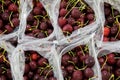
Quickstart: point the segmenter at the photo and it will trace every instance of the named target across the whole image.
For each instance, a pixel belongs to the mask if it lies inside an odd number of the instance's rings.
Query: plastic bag
[[[19,45],[15,50],[13,54],[15,55],[12,55],[12,59],[14,60],[13,63],[14,63],[13,67],[14,71],[14,74],[16,74],[15,79],[16,80],[19,78],[19,80],[23,80],[24,71],[26,59],[25,53],[26,55],[25,51],[29,51],[37,53],[42,57],[47,59],[49,63],[53,68],[54,76],[55,78],[56,76],[57,80],[60,80],[61,79],[60,68],[59,64],[58,64],[59,62],[57,53],[55,49],[55,45],[53,43],[45,42],[41,42],[41,44],[38,40],[38,42],[30,42],[23,44]],[[42,66],[37,66],[40,67]],[[32,54],[31,52],[30,54]]]
[[[14,48],[11,44],[4,41],[1,41],[0,44],[0,79],[3,80],[16,80],[14,78],[15,76],[13,74],[12,65],[11,67],[12,63],[11,58],[12,52],[14,49]]]
[[[119,28],[119,17],[120,11],[119,7],[120,1],[118,0],[113,0],[115,1],[111,0],[99,0],[97,1],[98,7],[98,11],[99,11],[98,13],[100,17],[99,17],[101,25],[100,25],[102,29],[99,29],[99,31],[97,35],[95,36],[98,37],[99,37],[97,41],[96,42],[98,46],[99,48],[103,42],[107,42],[109,43],[110,41],[115,42],[113,41],[117,42],[119,39],[119,30],[118,32]]]
[[[60,63],[61,64],[63,64],[61,60],[63,55],[68,52],[73,50],[74,51],[73,49],[81,45],[84,46],[82,45],[87,45],[88,47],[89,52],[88,50],[89,55],[93,57],[95,61],[95,63],[93,67],[92,68],[94,72],[94,77],[93,75],[91,79],[94,80],[99,80],[97,79],[101,80],[100,70],[99,72],[100,67],[98,65],[97,55],[95,51],[95,48],[93,38],[94,34],[92,34],[92,35],[79,41],[68,46],[63,49],[59,55]],[[71,52],[71,54],[75,54],[75,52]],[[63,66],[62,68],[65,69],[63,68],[67,68]],[[84,71],[85,65],[84,68],[82,68]],[[62,77],[61,80],[64,80]],[[71,61],[70,61],[71,63],[73,62]],[[65,62],[67,62],[66,60]],[[76,54],[77,54],[77,53],[76,52]],[[87,54],[86,53],[86,55],[87,55]],[[78,70],[79,70],[79,69],[78,68]],[[64,73],[64,72],[63,71],[63,73]],[[71,77],[71,76],[70,75],[70,77]],[[77,77],[76,76],[76,78],[77,78]],[[84,78],[85,80],[85,77]]]
[[[52,26],[52,22],[51,17],[48,16],[51,15],[49,11],[44,8],[46,8],[44,4],[42,4],[42,2],[30,0],[25,0],[25,4],[24,2],[22,9],[23,10],[22,12],[23,18],[22,16],[21,26],[22,26],[19,30],[19,42],[23,41],[32,40],[38,40],[36,39],[45,40],[49,40],[53,38],[54,36],[54,26]]]
[[[55,11],[54,15],[55,13],[54,19],[55,33],[57,39],[59,43],[63,43],[64,40],[64,43],[71,43],[73,40],[73,43],[75,39],[78,39],[77,35],[78,37],[79,35],[79,38],[89,34],[90,36],[90,34],[95,32],[97,29],[98,28],[101,26],[98,26],[99,20],[99,15],[96,13],[98,13],[96,3],[94,0],[90,1],[86,0],[85,1],[93,10],[94,11],[96,20],[92,23],[88,25],[83,28],[81,28],[77,30],[76,30],[69,36],[64,36],[62,31],[59,25],[58,24],[59,9],[61,0],[58,0],[55,6],[54,13]],[[69,42],[70,39],[71,42]]]
[[[14,0],[8,1],[10,0],[4,0],[6,1],[2,1],[0,2],[2,10],[1,8],[1,13],[2,11],[1,16],[2,14],[1,20],[0,36],[1,37],[0,40],[5,40],[6,38],[6,40],[13,37],[17,36],[18,30],[18,28],[22,27],[20,25],[21,20],[20,22],[21,18],[20,15],[21,17],[21,7],[23,2],[24,4],[24,0],[17,0],[19,1]]]
[[[97,51],[98,59],[100,67],[101,66],[100,70],[101,68],[101,75],[103,76],[101,76],[103,80],[106,79],[108,80],[109,79],[119,80],[120,79],[119,75],[120,76],[118,72],[119,71],[119,67],[120,55],[120,48],[118,42],[117,44],[113,43],[115,44],[110,45],[112,44],[107,44],[101,45],[103,46],[99,49]],[[104,72],[105,74],[106,72],[107,76],[105,76]],[[114,66],[115,65],[117,66]]]

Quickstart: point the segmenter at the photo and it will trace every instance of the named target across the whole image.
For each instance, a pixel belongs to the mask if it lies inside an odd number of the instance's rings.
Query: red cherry
[[[110,33],[110,28],[106,27],[104,27],[104,36],[107,37]]]
[[[63,8],[60,10],[60,16],[65,16],[67,14],[67,10]]]
[[[61,17],[58,19],[58,22],[61,28],[62,27],[67,23],[67,20],[65,18]]]
[[[11,3],[8,8],[8,10],[15,12],[19,11],[18,10],[18,8],[16,4],[12,3]]]
[[[103,41],[105,42],[108,42],[109,40],[109,38],[107,37],[103,37]]]
[[[112,65],[113,64],[115,64],[116,60],[115,61],[115,56],[112,52],[111,54],[108,54],[107,57],[107,62]]]
[[[38,54],[37,53],[33,53],[31,56],[32,61],[33,60],[37,60],[38,58]]]
[[[73,30],[72,26],[68,24],[67,24],[63,27],[63,31],[65,31],[72,32]]]

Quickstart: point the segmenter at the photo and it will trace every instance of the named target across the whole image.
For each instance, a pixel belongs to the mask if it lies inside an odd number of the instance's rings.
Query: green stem
[[[70,0],[67,2],[69,2],[66,8],[66,11],[68,9],[69,5],[73,3],[74,2],[76,1],[74,0]]]
[[[48,32],[46,31],[44,31],[45,35],[48,37]]]
[[[119,34],[120,30],[120,24],[118,20],[118,18],[116,18],[116,23],[118,24],[118,28],[119,28],[117,33],[115,37],[115,40]]]
[[[120,76],[117,76],[119,77],[115,80],[120,80]]]
[[[79,46],[81,50],[83,55],[85,56],[85,54],[81,46]]]
[[[105,55],[106,59],[101,68],[101,70],[102,70],[106,63],[108,58],[107,59],[107,55],[106,57]]]
[[[113,9],[115,8],[111,7],[112,11],[112,15],[114,18],[114,13]]]
[[[38,17],[34,16],[34,17],[37,21],[36,30],[38,28],[39,24],[40,21],[39,21]]]
[[[11,19],[13,12],[11,12],[9,17],[9,21],[11,25],[11,27],[15,27],[14,26],[12,22]]]
[[[67,13],[64,17],[65,18],[66,18],[68,14],[72,11],[73,7],[75,7],[80,0],[78,0],[73,6]]]
[[[52,70],[49,70],[45,77],[45,80],[48,76],[48,74],[54,69],[50,69]]]
[[[113,73],[109,79],[109,80],[113,79],[111,80],[114,80],[114,75]]]

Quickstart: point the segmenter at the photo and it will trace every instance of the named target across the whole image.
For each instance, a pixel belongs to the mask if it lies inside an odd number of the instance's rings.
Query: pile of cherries
[[[58,23],[62,30],[64,34],[64,35],[68,36],[74,31],[80,28],[82,28],[87,25],[92,23],[92,21],[93,23],[95,19],[95,15],[93,9],[88,6],[84,1],[85,0],[61,0],[59,12]]]
[[[8,34],[14,32],[12,31],[16,31],[14,30],[18,28],[16,27],[18,27],[20,22],[19,17],[19,0],[0,0],[0,34]]]
[[[0,80],[13,80],[12,77],[10,66],[10,63],[8,59],[8,53],[4,50],[6,49],[0,48]]]
[[[115,41],[120,40],[120,22],[119,24],[120,20],[120,14],[118,10],[113,8],[114,7],[107,3],[104,3],[104,10],[105,18],[104,31],[104,36],[103,41],[106,42],[111,41]]]
[[[53,27],[49,18],[49,16],[45,9],[41,3],[41,2],[38,1],[40,0],[33,0],[33,5],[34,5],[33,9],[30,13],[27,18],[27,22],[25,34],[32,37],[39,38],[44,38],[49,36],[53,31]]]
[[[23,77],[24,75],[24,80],[57,80],[54,76],[53,71],[53,67],[49,64],[48,60],[37,53],[38,52],[32,51],[26,51],[25,54],[25,66],[24,73]]]
[[[97,75],[95,75],[93,69],[91,68],[95,65],[95,61],[94,58],[90,55],[89,54],[88,46],[86,45],[83,45],[79,46],[69,51],[63,55],[62,56],[61,63],[61,67],[64,79],[65,80],[90,80],[96,78]]]
[[[102,79],[103,80],[120,80],[120,53],[110,53],[106,55],[98,58],[99,63],[101,67]]]

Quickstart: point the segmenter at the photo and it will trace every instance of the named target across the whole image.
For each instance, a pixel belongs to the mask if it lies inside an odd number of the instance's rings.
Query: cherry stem
[[[117,23],[119,27],[117,28],[119,28],[117,33],[115,37],[115,40],[119,34],[120,30],[120,24],[118,20],[118,18],[116,18],[116,23]]]
[[[44,31],[45,35],[48,37],[48,32],[46,31]]]
[[[43,71],[46,69],[52,67],[49,65],[47,66],[41,71],[40,75],[42,75]]]
[[[0,34],[3,34],[7,32],[7,31],[6,29],[5,31]]]
[[[74,58],[75,54],[70,50],[69,52],[71,53]]]
[[[54,69],[50,69],[52,70],[49,70],[45,77],[45,80],[48,76],[48,74]]]
[[[117,76],[119,77],[115,80],[119,80],[120,78],[120,76]]]
[[[0,67],[5,71],[7,71],[7,68],[3,67]]]
[[[3,74],[7,71],[2,71],[2,75]]]
[[[67,13],[64,17],[65,18],[66,18],[68,14],[72,11],[73,7],[75,7],[80,0],[77,0],[75,4],[73,6]]]
[[[2,12],[4,12],[4,2],[5,4],[4,0],[0,0],[2,3]]]
[[[113,73],[109,79],[109,80],[113,79],[111,80],[114,80],[114,75]]]
[[[84,51],[86,51],[87,53],[88,49],[88,45],[86,45]]]
[[[16,0],[10,0],[15,3],[16,3]]]
[[[34,16],[34,17],[37,21],[36,30],[38,28],[39,24],[40,21],[39,21],[38,17]]]
[[[93,79],[98,77],[99,76],[94,76],[88,79],[89,80],[93,80]]]
[[[9,17],[9,21],[11,25],[11,27],[15,27],[14,26],[12,22],[11,19],[13,12],[11,12]]]
[[[81,46],[79,46],[81,50],[83,55],[85,56],[85,54]]]
[[[66,11],[68,9],[69,5],[73,3],[74,2],[76,1],[74,0],[70,0],[67,2],[69,2],[66,8]]]
[[[105,55],[106,59],[102,66],[101,71],[105,65],[107,61],[107,55],[106,57]]]
[[[114,13],[113,9],[115,8],[111,7],[112,11],[112,15],[114,18]]]
[[[75,65],[73,61],[68,61],[68,63],[72,63],[75,67],[75,69],[80,70],[84,70],[87,66],[84,67],[80,69]]]

